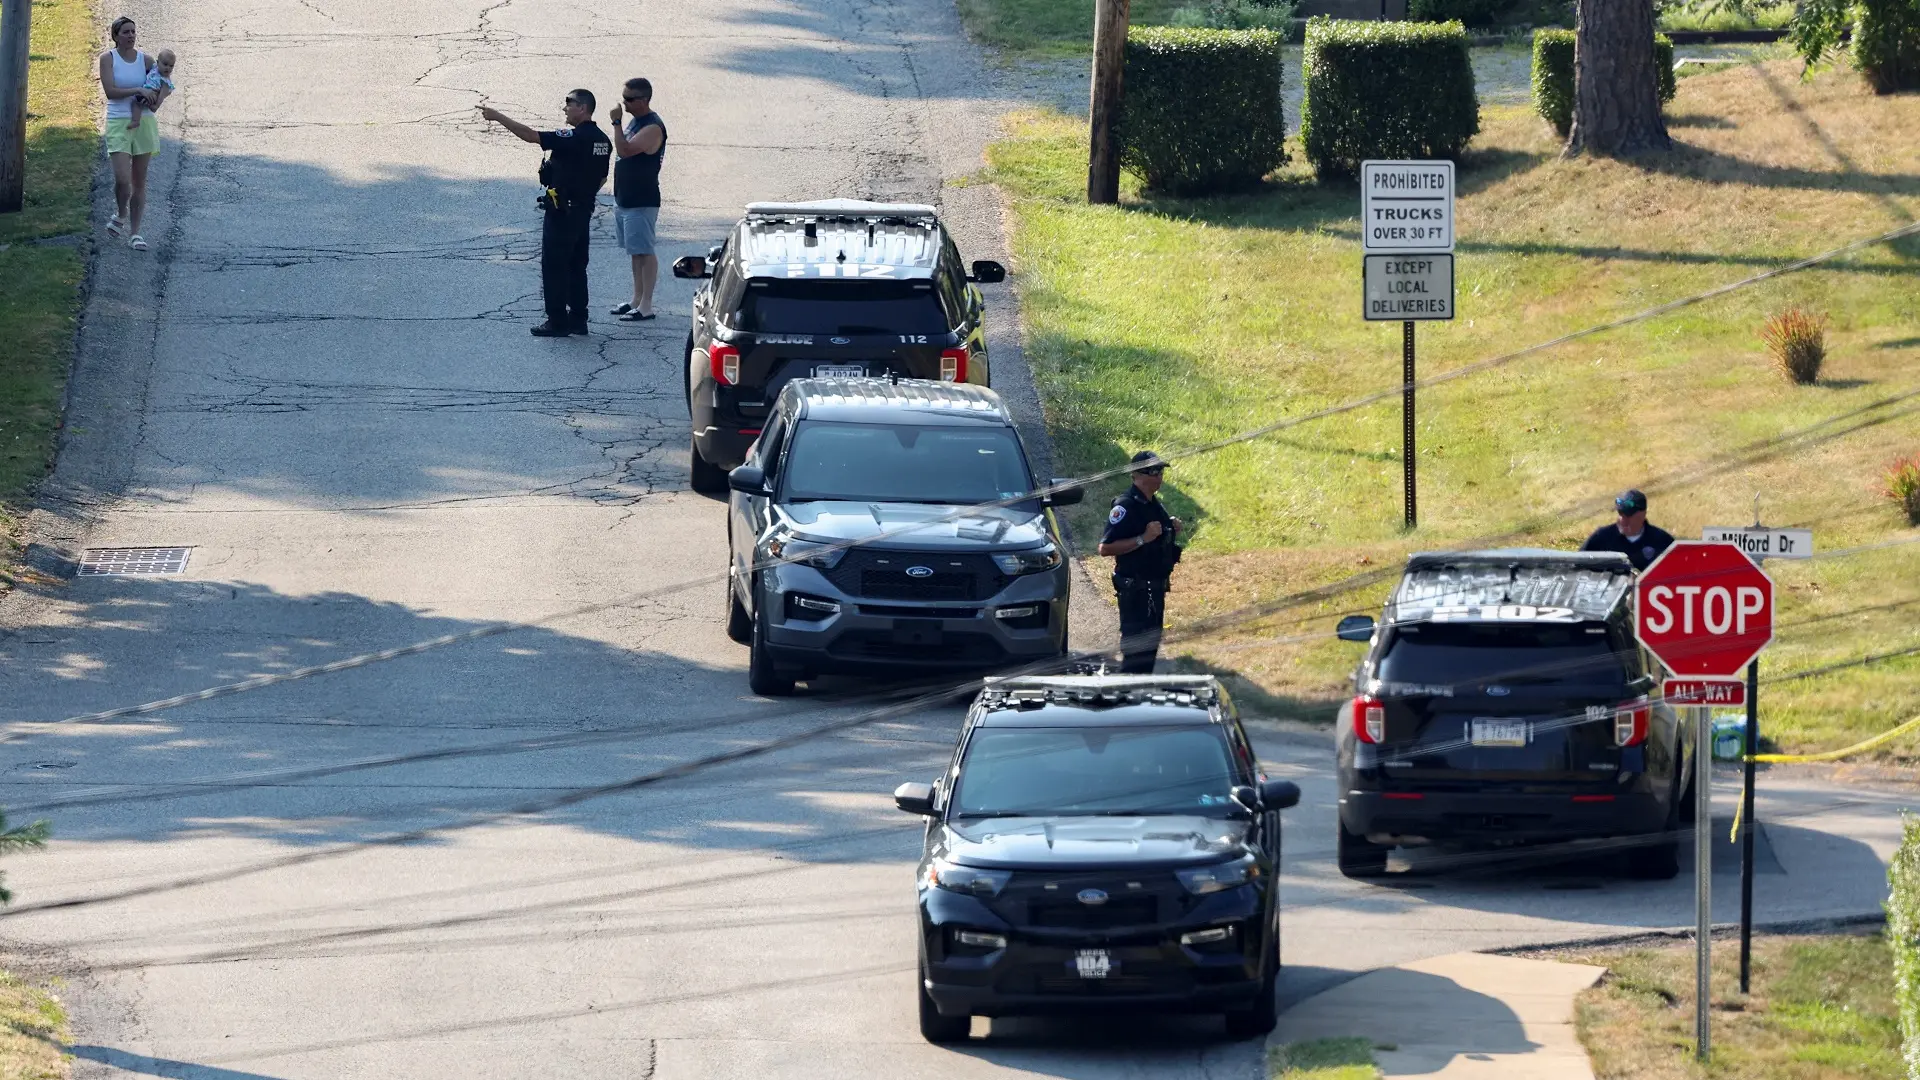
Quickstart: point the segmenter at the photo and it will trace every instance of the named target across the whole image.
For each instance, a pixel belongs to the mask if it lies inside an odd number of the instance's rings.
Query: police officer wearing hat
[[[1114,501],[1097,553],[1115,559],[1113,582],[1117,594],[1122,638],[1122,672],[1152,674],[1164,623],[1164,600],[1172,571],[1182,553],[1174,541],[1182,525],[1156,497],[1166,465],[1153,451],[1140,451],[1131,458],[1132,486]]]
[[[575,89],[566,95],[563,111],[568,127],[539,132],[487,106],[479,107],[483,118],[498,123],[524,141],[537,144],[548,153],[538,172],[544,190],[536,203],[545,212],[542,235],[542,278],[547,320],[530,330],[534,336],[553,337],[587,334],[587,276],[590,228],[596,197],[607,178],[612,160],[612,141],[594,121],[595,97],[589,90]]]
[[[1615,524],[1603,526],[1592,533],[1582,546],[1582,550],[1625,553],[1636,571],[1643,571],[1675,541],[1671,534],[1647,522],[1648,497],[1640,490],[1628,490],[1616,498],[1615,503],[1618,518]]]

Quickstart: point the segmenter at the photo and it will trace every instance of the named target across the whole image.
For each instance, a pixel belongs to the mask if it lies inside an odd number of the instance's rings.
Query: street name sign
[[[1449,254],[1387,255],[1368,254],[1364,256],[1364,319],[1371,321],[1401,321],[1450,320],[1454,318],[1455,298],[1453,256]]]
[[[1452,252],[1454,248],[1454,208],[1455,176],[1454,163],[1446,160],[1417,161],[1369,160],[1361,162],[1363,251],[1368,252]]]
[[[1678,679],[1669,678],[1663,681],[1663,696],[1670,706],[1737,706],[1746,704],[1746,687],[1743,681],[1733,680]]]
[[[1732,679],[1772,640],[1774,584],[1759,566],[1736,546],[1720,543],[1678,541],[1671,545],[1635,582],[1636,636],[1676,678]]]
[[[1703,541],[1732,544],[1754,559],[1776,558],[1803,559],[1812,557],[1814,550],[1813,532],[1809,529],[1709,526],[1703,530]]]

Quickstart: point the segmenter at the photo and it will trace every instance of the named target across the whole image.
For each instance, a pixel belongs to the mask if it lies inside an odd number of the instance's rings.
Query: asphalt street
[[[751,200],[842,195],[937,202],[970,259],[1007,256],[992,189],[953,182],[975,171],[995,117],[1020,102],[962,37],[949,0],[744,0],[723,4],[529,0],[145,0],[131,5],[145,45],[181,53],[146,256],[103,248],[92,280],[62,457],[30,532],[49,547],[191,546],[183,576],[33,582],[0,602],[0,802],[15,820],[51,819],[52,850],[5,864],[16,899],[0,930],[17,959],[70,973],[80,1076],[258,1078],[1039,1076],[1180,1078],[1258,1075],[1260,1043],[1226,1043],[1212,1020],[981,1023],[966,1047],[927,1046],[913,1024],[912,886],[918,823],[891,809],[890,790],[938,771],[961,717],[952,703],[891,708],[861,683],[830,683],[786,704],[747,694],[744,650],[724,638],[719,584],[726,541],[721,504],[689,493],[679,367],[690,287],[666,278],[655,323],[597,323],[590,339],[532,340],[539,310],[533,149],[476,119],[478,103],[554,126],[566,91],[584,85],[610,105],[624,77],[647,74],[669,128],[662,258],[704,251]],[[1261,727],[1256,738],[1273,773],[1301,780],[1307,799],[1289,818],[1283,993],[1291,1000],[1382,963],[1688,923],[1691,883],[1629,883],[1599,864],[1458,867],[1429,857],[1382,886],[1348,883],[1332,869],[1330,745],[1324,733]],[[1762,919],[1820,918],[1877,911],[1899,796],[1770,776]],[[539,624],[421,654],[108,724],[58,720],[502,622]],[[1044,454],[1033,391],[1019,358],[1013,290],[989,288],[996,380]],[[596,307],[624,299],[627,273],[602,215],[592,275]],[[1083,648],[1111,633],[1109,609],[1083,588],[1072,623]],[[641,592],[635,601],[552,622],[550,614]]]

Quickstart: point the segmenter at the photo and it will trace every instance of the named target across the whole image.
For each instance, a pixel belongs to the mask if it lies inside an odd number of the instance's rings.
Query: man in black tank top
[[[653,294],[659,264],[655,252],[655,233],[661,200],[659,175],[668,135],[663,121],[651,108],[651,82],[643,77],[626,81],[622,98],[630,115],[623,127],[621,107],[617,106],[610,113],[614,152],[615,237],[632,262],[633,290],[631,300],[611,309],[623,321],[653,320]]]

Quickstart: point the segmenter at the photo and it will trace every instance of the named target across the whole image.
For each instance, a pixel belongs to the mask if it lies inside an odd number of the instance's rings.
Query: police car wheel
[[[1373,844],[1362,837],[1348,831],[1344,824],[1336,819],[1337,830],[1336,859],[1340,872],[1348,878],[1363,878],[1383,876],[1386,872],[1387,859],[1390,850],[1389,846]]]
[[[917,982],[918,994],[918,1016],[921,1034],[930,1043],[945,1044],[965,1041],[970,1036],[971,1016],[946,1016],[939,1013],[925,987],[925,975],[923,967]]]
[[[730,640],[738,644],[751,645],[753,637],[753,621],[740,601],[730,575],[726,583],[727,603],[726,633]]]
[[[765,638],[766,629],[764,612],[756,612],[752,620],[749,662],[749,687],[754,694],[769,697],[792,696],[796,680],[792,672],[778,667],[773,663]]]
[[[1277,963],[1269,966],[1266,976],[1262,980],[1261,989],[1253,1004],[1247,1009],[1230,1011],[1225,1014],[1226,1029],[1229,1037],[1237,1040],[1265,1036],[1273,1030],[1277,1023],[1276,987]]]
[[[1627,870],[1631,877],[1640,880],[1669,880],[1679,875],[1680,833],[1680,801],[1677,797],[1669,808],[1664,827],[1660,832],[1639,838],[1641,842],[1626,852]],[[1677,781],[1674,789],[1680,790]]]
[[[696,441],[690,441],[690,487],[694,492],[704,494],[715,494],[727,491],[727,471],[707,462],[701,454]]]

